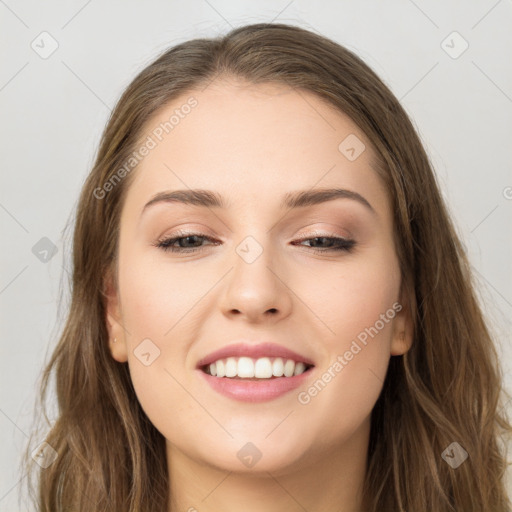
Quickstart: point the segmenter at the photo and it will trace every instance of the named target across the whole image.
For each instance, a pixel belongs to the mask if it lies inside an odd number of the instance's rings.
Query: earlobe
[[[412,336],[408,336],[405,331],[401,331],[398,335],[393,338],[390,354],[394,356],[398,355],[402,355],[406,353],[410,349],[412,345]]]
[[[414,306],[409,299],[409,294],[403,293],[402,292],[400,305],[402,306],[400,310],[395,317],[393,327],[393,335],[390,352],[392,356],[399,355],[403,355],[411,348],[414,335],[414,325],[412,313]]]

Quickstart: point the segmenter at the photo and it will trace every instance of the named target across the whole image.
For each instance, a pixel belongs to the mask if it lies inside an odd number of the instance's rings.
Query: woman
[[[391,92],[367,65],[344,47],[303,29],[283,24],[257,24],[238,28],[221,38],[191,40],[168,50],[134,79],[122,96],[105,129],[96,161],[80,195],[74,237],[72,302],[64,332],[43,377],[42,397],[51,373],[56,372],[59,416],[45,439],[38,500],[39,510],[207,511],[254,510],[391,511],[507,511],[510,505],[502,482],[507,460],[498,441],[510,430],[501,399],[501,379],[495,349],[475,297],[467,261],[442,200],[427,156],[407,115]]]

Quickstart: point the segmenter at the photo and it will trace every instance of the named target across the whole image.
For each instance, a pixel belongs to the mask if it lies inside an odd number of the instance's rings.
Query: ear
[[[109,341],[108,339],[109,348],[113,358],[119,362],[127,362],[127,352],[125,330],[122,323],[122,314],[120,304],[119,292],[112,271],[109,270],[104,279],[104,289],[106,324],[109,335]]]
[[[413,311],[415,311],[415,305],[411,293],[407,291],[405,286],[402,286],[399,302],[398,302],[393,305],[393,309],[397,312],[393,322],[393,330],[391,348],[391,355],[393,356],[405,354],[412,346],[414,334],[414,330]]]

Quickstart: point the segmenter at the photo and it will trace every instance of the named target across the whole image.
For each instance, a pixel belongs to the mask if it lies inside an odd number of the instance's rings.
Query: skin
[[[121,213],[117,288],[108,282],[108,320],[111,356],[118,362],[128,362],[137,397],[150,420],[166,439],[172,501],[169,511],[304,511],[360,511],[370,428],[370,415],[381,390],[391,356],[403,354],[411,347],[412,335],[411,320],[401,288],[401,277],[393,240],[392,212],[385,187],[371,165],[374,154],[368,139],[350,119],[311,93],[295,91],[283,85],[253,85],[223,78],[204,89],[186,93],[158,112],[147,125],[142,140],[192,95],[199,103],[139,164]],[[241,338],[276,341],[316,361],[306,386],[264,403],[245,403],[228,398],[211,389],[195,371],[197,361],[209,353]],[[297,395],[318,380],[364,329],[371,326],[398,301],[403,307],[308,404],[300,404]],[[158,192],[189,188],[211,189],[225,196],[230,204],[226,210],[167,203],[154,204],[141,216],[144,205]],[[372,205],[374,212],[353,199],[339,199],[295,210],[278,208],[283,195],[289,191],[340,187],[359,193]],[[153,245],[163,237],[179,236],[177,229],[212,237],[218,244],[202,239],[188,243],[201,249],[189,254],[169,253]],[[317,236],[336,236],[356,239],[353,251],[312,252],[330,246],[326,241],[314,243]],[[349,134],[355,134],[367,147],[355,161],[349,161],[337,148]],[[235,248],[249,235],[255,238],[264,252],[250,264],[238,255]],[[133,351],[147,337],[161,352],[149,366],[143,365]],[[249,441],[263,454],[251,469],[242,464],[236,453]]]

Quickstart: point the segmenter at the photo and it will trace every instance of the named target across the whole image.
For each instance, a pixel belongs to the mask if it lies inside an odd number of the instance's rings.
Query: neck
[[[246,512],[275,512],[285,510],[292,512],[303,512],[307,510],[321,510],[325,512],[361,512],[363,503],[362,490],[366,469],[366,459],[369,439],[370,423],[369,419],[348,439],[340,446],[326,446],[321,450],[310,452],[277,470],[268,471],[262,470],[256,471],[258,463],[250,471],[240,472],[230,468],[222,468],[211,465],[205,461],[192,458],[178,448],[167,443],[167,451],[170,485],[170,512],[238,512],[242,509]]]

